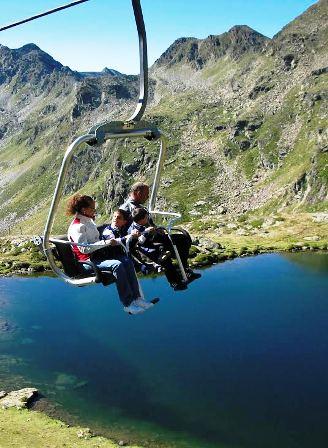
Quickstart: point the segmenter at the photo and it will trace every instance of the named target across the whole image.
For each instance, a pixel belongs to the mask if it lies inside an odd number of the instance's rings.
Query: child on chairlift
[[[171,257],[171,252],[166,249],[169,243],[168,237],[163,230],[149,223],[149,214],[145,208],[139,207],[132,210],[131,217],[133,221],[128,230],[128,234],[132,234],[138,232],[139,234],[137,247],[140,252],[147,256],[150,256],[152,260],[156,260],[157,263],[161,264]]]

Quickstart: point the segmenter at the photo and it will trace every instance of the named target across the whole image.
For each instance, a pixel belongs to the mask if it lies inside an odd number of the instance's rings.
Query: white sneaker
[[[135,315],[143,313],[145,310],[145,308],[141,307],[136,304],[136,300],[129,305],[130,306],[124,307],[124,311],[130,314]]]
[[[142,308],[145,310],[146,310],[154,306],[154,303],[148,302],[142,298],[138,298],[131,303],[136,306]]]

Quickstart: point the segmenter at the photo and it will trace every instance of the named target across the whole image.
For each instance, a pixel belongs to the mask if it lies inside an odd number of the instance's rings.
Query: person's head
[[[118,209],[114,211],[111,223],[112,227],[115,227],[120,229],[126,225],[128,221],[129,215],[125,210]]]
[[[67,205],[67,215],[74,215],[76,212],[90,218],[94,218],[96,209],[95,204],[95,200],[91,197],[86,195],[76,194],[69,199]]]
[[[138,183],[133,184],[130,189],[130,197],[135,201],[138,203],[142,204],[146,202],[149,197],[149,187],[146,183],[140,182],[136,182]]]
[[[142,225],[144,226],[148,224],[148,215],[147,211],[143,208],[136,208],[132,211],[131,215],[134,222],[140,225]]]

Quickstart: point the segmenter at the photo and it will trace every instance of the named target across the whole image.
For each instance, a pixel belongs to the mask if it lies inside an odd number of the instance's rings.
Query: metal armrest
[[[181,219],[181,214],[173,212],[167,212],[163,211],[151,210],[150,213],[152,215],[159,215],[165,217],[170,217],[167,227],[166,227],[168,232],[170,233],[173,225],[177,220]]]
[[[98,245],[94,243],[78,243],[62,239],[56,238],[49,238],[50,243],[66,245],[78,247],[95,247],[99,248],[99,245]]]

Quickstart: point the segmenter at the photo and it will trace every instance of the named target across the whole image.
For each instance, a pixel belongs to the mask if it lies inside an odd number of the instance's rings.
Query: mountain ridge
[[[167,133],[171,139],[160,192],[160,203],[164,206],[182,211],[185,219],[198,220],[204,215],[215,217],[219,212],[235,215],[272,212],[282,209],[323,210],[327,201],[328,182],[327,155],[327,52],[325,48],[327,2],[322,0],[293,21],[271,40],[246,26],[236,26],[218,36],[211,35],[205,39],[181,38],[175,41],[150,69],[150,97],[145,119],[150,119]],[[51,197],[55,182],[51,172],[58,172],[62,154],[69,142],[96,123],[109,119],[126,119],[134,109],[138,94],[138,76],[110,73],[84,76],[45,56],[37,46],[29,44],[21,49],[20,64],[16,61],[13,72],[8,71],[8,62],[0,66],[0,232],[21,222],[29,229],[40,231],[46,217],[46,205]],[[128,147],[115,143],[90,150],[84,149],[76,159],[65,188],[67,196],[81,188],[97,197],[101,214],[105,217],[124,199],[130,183],[139,179],[149,180],[155,168],[156,148],[151,144],[129,142]],[[15,58],[10,50],[0,45],[0,58]],[[32,210],[25,198],[34,204]]]
[[[237,59],[247,52],[254,52],[261,51],[265,44],[269,39],[246,25],[236,25],[228,31],[219,35],[211,35],[204,39],[199,39],[191,37],[185,37],[177,39],[154,63],[154,67],[164,65],[168,65],[168,67],[181,62],[188,62],[194,68],[199,69],[203,68],[210,59],[215,60],[219,59],[227,55]]]

